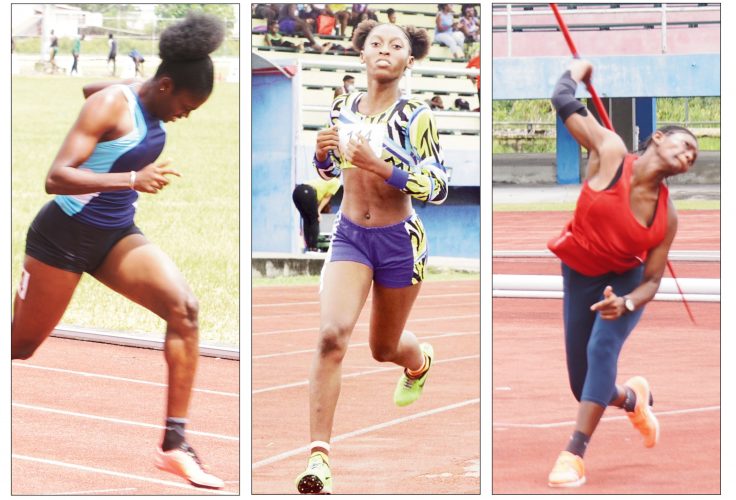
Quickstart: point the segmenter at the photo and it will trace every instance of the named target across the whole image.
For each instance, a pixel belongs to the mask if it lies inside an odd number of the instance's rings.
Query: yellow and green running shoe
[[[398,382],[394,394],[394,401],[397,406],[401,407],[406,406],[414,402],[420,397],[430,369],[434,355],[432,346],[426,342],[420,345],[422,352],[426,358],[427,362],[427,367],[424,373],[418,378],[410,378],[407,374],[405,370]]]
[[[310,456],[306,470],[299,475],[296,479],[296,483],[299,493],[306,494],[332,494],[332,480],[330,468],[327,456],[323,453],[319,452],[315,452]]]

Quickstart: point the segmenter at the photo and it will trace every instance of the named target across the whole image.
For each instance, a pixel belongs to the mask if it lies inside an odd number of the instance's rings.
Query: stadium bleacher
[[[454,109],[455,100],[459,98],[468,102],[470,110],[477,110],[480,106],[476,86],[466,73],[467,61],[453,58],[448,47],[433,43],[427,58],[415,64],[415,69],[403,87],[409,87],[411,95],[427,101],[435,95],[441,96],[446,111],[435,111],[437,123],[444,147],[467,149],[475,148],[479,146],[480,118],[478,111],[458,111]],[[366,75],[357,67],[359,63],[356,54],[333,52],[321,54],[309,50],[300,53],[294,49],[265,46],[263,31],[267,20],[253,18],[252,23],[252,51],[268,58],[296,57],[305,65],[300,73],[303,141],[313,141],[312,134],[324,126],[335,88],[341,85],[343,76],[348,73],[354,76],[357,90],[366,90]],[[428,29],[431,38],[434,32],[437,4],[369,4],[368,8],[375,12],[380,22],[387,22],[387,9],[395,9],[398,25],[412,25]],[[349,37],[314,35],[318,43],[332,42],[346,48],[352,45]],[[283,36],[284,40],[297,44],[305,42],[305,38],[294,36]],[[432,68],[433,74],[424,73],[417,68]],[[346,64],[356,69],[342,69]]]

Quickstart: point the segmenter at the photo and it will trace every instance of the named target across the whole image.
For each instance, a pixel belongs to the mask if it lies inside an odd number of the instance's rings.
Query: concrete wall
[[[423,204],[417,201],[413,202],[414,208],[423,222],[428,236],[430,256],[480,258],[480,188],[451,188],[448,198],[443,205]]]

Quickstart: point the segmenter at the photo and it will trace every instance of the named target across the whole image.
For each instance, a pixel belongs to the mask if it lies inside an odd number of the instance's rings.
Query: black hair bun
[[[190,11],[185,19],[170,26],[162,32],[159,42],[159,55],[163,61],[186,61],[203,59],[213,52],[222,44],[225,34],[225,25],[220,19],[212,15],[196,11]]]

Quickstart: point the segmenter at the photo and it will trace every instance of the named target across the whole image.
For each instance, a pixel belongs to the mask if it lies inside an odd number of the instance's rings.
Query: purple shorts
[[[403,221],[392,225],[380,227],[367,227],[361,226],[350,220],[339,212],[334,223],[332,240],[326,262],[346,261],[357,262],[367,266],[373,270],[375,283],[390,288],[402,288],[423,282],[425,266],[428,254],[428,246],[424,228],[418,216],[414,213]]]
[[[279,31],[286,35],[294,35],[296,31],[296,20],[289,18],[284,18],[279,21]]]

